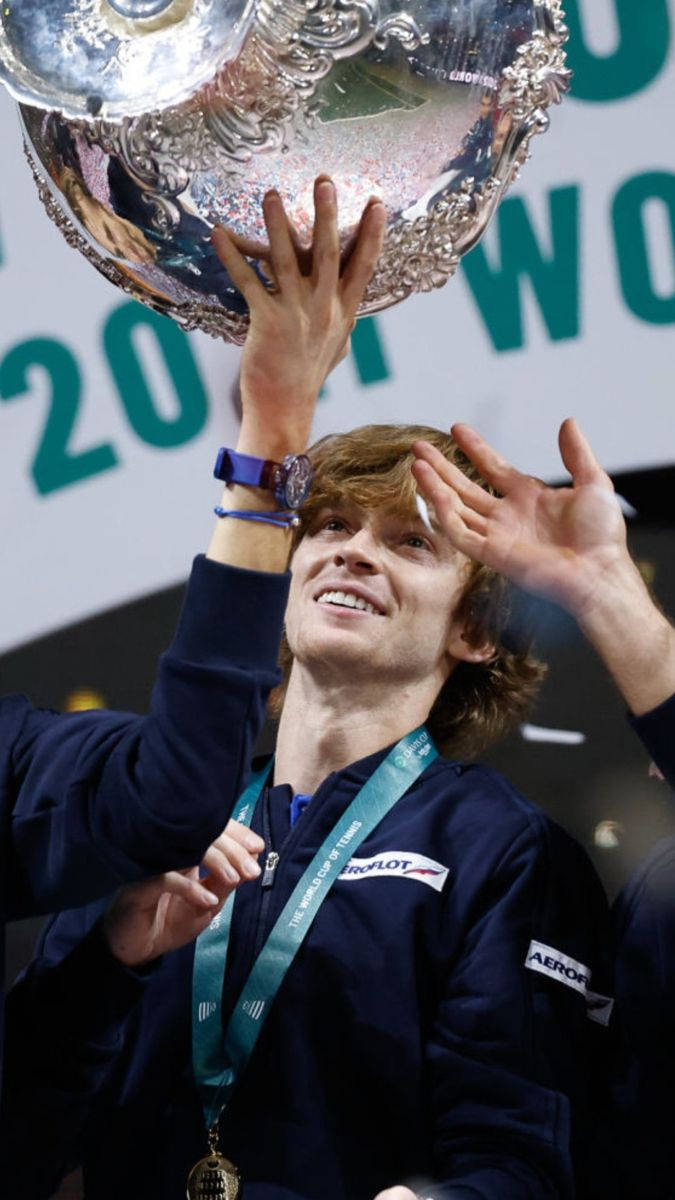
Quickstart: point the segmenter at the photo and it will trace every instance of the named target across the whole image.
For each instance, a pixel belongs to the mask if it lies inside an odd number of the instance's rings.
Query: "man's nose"
[[[360,529],[353,534],[349,539],[341,544],[334,557],[335,564],[339,566],[345,565],[350,569],[370,573],[376,572],[379,568],[380,558],[377,543],[368,530]]]

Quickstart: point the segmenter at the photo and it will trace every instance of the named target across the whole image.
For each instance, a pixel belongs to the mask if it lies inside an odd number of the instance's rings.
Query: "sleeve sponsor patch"
[[[339,876],[339,880],[351,882],[376,877],[397,877],[424,883],[440,893],[449,873],[449,868],[429,858],[414,852],[390,850],[368,858],[353,858],[348,862]]]
[[[530,944],[526,957],[525,964],[528,969],[548,976],[585,995],[590,983],[591,973],[589,968],[548,945],[533,940]]]
[[[606,1026],[610,1020],[614,1001],[610,998],[590,991],[591,971],[586,965],[543,943],[533,940],[530,944],[525,961],[526,968],[547,976],[579,992],[584,998],[589,1019]]]

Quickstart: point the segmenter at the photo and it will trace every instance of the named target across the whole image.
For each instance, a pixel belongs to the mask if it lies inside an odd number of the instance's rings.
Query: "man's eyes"
[[[328,517],[319,518],[310,530],[310,533],[315,536],[325,533],[338,533],[345,532],[347,528],[346,522],[338,516],[333,515]]]
[[[421,534],[413,532],[405,534],[402,539],[402,544],[407,548],[424,551],[433,551],[434,547],[429,538]]]
[[[425,551],[432,551],[434,547],[425,535],[412,531],[399,530],[390,530],[390,534],[382,534],[382,541],[393,547],[400,546],[414,550]],[[350,527],[346,519],[336,515],[331,515],[320,520],[315,529],[315,534],[326,533],[349,533]]]

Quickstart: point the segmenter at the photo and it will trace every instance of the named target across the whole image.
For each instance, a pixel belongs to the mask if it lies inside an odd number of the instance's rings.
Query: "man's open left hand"
[[[528,590],[556,601],[579,619],[590,606],[608,571],[629,565],[624,518],[612,484],[574,420],[564,421],[559,438],[561,457],[572,478],[572,487],[554,488],[517,470],[466,424],[453,425],[453,438],[484,478],[500,495],[494,496],[468,478],[429,443],[418,442],[412,447],[417,459],[412,469],[421,491],[434,507],[438,520],[454,546],[469,557],[493,568]]]

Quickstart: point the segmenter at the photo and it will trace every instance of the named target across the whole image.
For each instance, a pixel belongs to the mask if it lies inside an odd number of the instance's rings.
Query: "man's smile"
[[[384,612],[375,599],[367,594],[363,590],[351,586],[347,588],[325,587],[313,597],[317,603],[355,612],[361,612],[373,615],[383,616]]]

